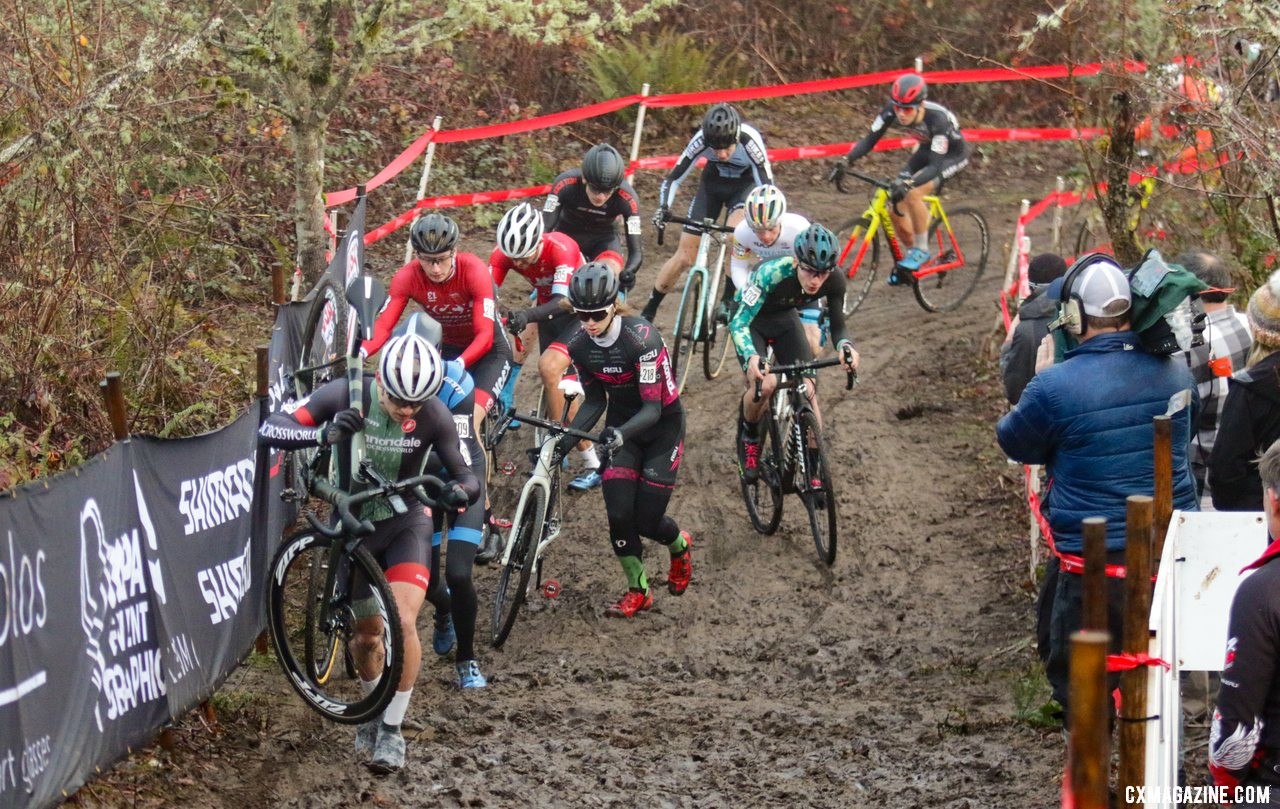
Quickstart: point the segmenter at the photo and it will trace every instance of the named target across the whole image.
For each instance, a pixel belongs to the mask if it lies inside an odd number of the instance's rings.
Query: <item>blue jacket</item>
[[[1082,553],[1082,519],[1098,515],[1107,519],[1107,551],[1125,549],[1126,497],[1136,494],[1154,494],[1153,417],[1166,413],[1172,396],[1189,389],[1193,404],[1173,415],[1173,492],[1175,509],[1197,510],[1195,486],[1187,460],[1194,413],[1198,407],[1194,381],[1188,369],[1171,358],[1152,355],[1142,350],[1137,333],[1125,331],[1097,335],[1066,354],[1063,361],[1037,374],[1026,387],[1016,407],[997,423],[997,438],[1003,450],[1013,461],[1045,465],[1051,483],[1044,503],[1057,547],[1061,552]]]

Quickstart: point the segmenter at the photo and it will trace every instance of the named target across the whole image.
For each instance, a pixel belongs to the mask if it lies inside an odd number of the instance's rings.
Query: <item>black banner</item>
[[[208,698],[251,648],[263,627],[264,574],[282,533],[295,517],[294,509],[279,498],[289,479],[285,453],[257,449],[256,434],[260,418],[292,396],[289,372],[296,364],[307,304],[281,307],[271,340],[271,394],[227,427],[201,436],[172,440],[133,436],[72,471],[0,494],[0,807],[39,807],[57,804],[95,772],[149,741],[162,725]]]

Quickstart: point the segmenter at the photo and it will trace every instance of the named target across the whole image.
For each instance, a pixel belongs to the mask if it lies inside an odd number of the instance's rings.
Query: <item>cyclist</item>
[[[269,446],[290,449],[339,444],[358,431],[364,431],[367,456],[378,472],[392,481],[421,474],[431,451],[436,451],[453,481],[442,495],[441,504],[451,509],[463,509],[476,502],[482,488],[460,452],[454,418],[437,395],[444,377],[443,362],[435,348],[418,334],[407,334],[390,339],[380,357],[377,376],[364,375],[363,416],[349,405],[349,391],[346,379],[333,379],[288,409],[271,414],[259,430],[259,441]],[[385,500],[366,503],[360,516],[373,522],[376,531],[362,542],[386,572],[404,632],[404,664],[397,691],[382,715],[357,728],[356,751],[373,753],[369,767],[381,773],[403,768],[406,744],[400,730],[421,664],[421,647],[415,624],[429,585],[429,564],[432,515],[428,509],[412,508],[399,516]],[[380,672],[385,650],[381,649],[382,622],[375,615],[359,617],[351,650],[361,682],[371,690]]]
[[[691,580],[691,535],[681,530],[666,512],[682,456],[685,420],[667,350],[658,331],[648,321],[620,312],[617,278],[605,263],[591,262],[578,269],[570,282],[569,299],[582,326],[567,339],[569,353],[579,372],[584,391],[583,402],[571,426],[579,430],[590,430],[604,414],[606,425],[599,438],[609,457],[604,474],[603,492],[612,546],[625,574],[629,590],[605,612],[609,616],[629,618],[652,607],[653,600],[643,562],[641,535],[666,545],[671,556],[667,585],[671,594],[682,595]],[[560,449],[566,451],[573,437],[562,437]]]
[[[733,234],[734,245],[730,266],[730,275],[735,289],[743,289],[748,286],[751,273],[759,263],[769,259],[792,255],[795,238],[811,224],[804,216],[787,211],[785,195],[774,185],[767,184],[755,187],[746,198],[744,219],[736,227]],[[822,312],[821,300],[815,300],[801,310],[800,315],[807,339],[815,356],[821,351],[822,337],[819,324]],[[726,324],[731,313],[726,309],[723,315]]]
[[[567,234],[577,243],[585,260],[608,263],[619,276],[620,290],[630,292],[643,257],[638,196],[626,177],[627,162],[615,148],[606,143],[599,143],[586,152],[580,168],[568,170],[555,178],[543,208],[544,223],[547,231]],[[615,224],[618,220],[622,221],[626,244],[624,262]]]
[[[905,73],[892,83],[889,102],[872,121],[870,131],[850,149],[844,160],[850,165],[871,151],[890,126],[897,125],[919,142],[890,189],[890,213],[896,233],[911,236],[912,246],[890,274],[888,284],[909,283],[913,278],[910,274],[921,267],[929,258],[929,212],[924,200],[925,195],[940,193],[944,180],[953,176],[968,164],[969,150],[954,114],[946,108],[927,99],[927,83],[918,73]],[[897,214],[898,203],[905,205],[905,215]]]
[[[500,532],[491,523],[485,532],[485,520],[493,521],[487,509],[472,508],[450,518],[449,539],[443,582],[440,575],[442,548],[442,527],[438,523],[432,536],[429,585],[425,598],[435,607],[432,647],[437,656],[445,656],[456,647],[455,668],[460,688],[485,688],[487,684],[474,655],[474,632],[478,601],[473,581],[473,568],[480,549],[487,543],[500,543]],[[443,381],[437,396],[451,412],[459,440],[459,451],[464,461],[479,481],[479,503],[486,499],[486,453],[470,427],[474,407],[474,382],[458,360],[444,361]],[[396,332],[417,334],[435,347],[443,337],[440,324],[425,313],[414,313]],[[427,462],[428,471],[444,479],[450,475],[434,452]],[[496,544],[490,549],[493,556],[502,551]]]
[[[742,207],[747,194],[755,186],[774,181],[763,138],[755,128],[742,122],[739,112],[731,105],[720,103],[708,110],[699,129],[684,149],[677,163],[663,181],[659,194],[659,206],[654,218],[655,225],[661,225],[673,202],[680,185],[701,156],[708,158],[698,188],[686,217],[699,221],[705,218],[718,219],[722,210],[728,210],[726,225],[735,226],[743,219]],[[640,315],[652,322],[663,299],[695,261],[700,235],[694,228],[685,225],[676,252],[665,262],[659,272],[650,298]],[[722,300],[727,306],[734,293],[727,283]]]
[[[565,233],[544,233],[543,217],[529,203],[520,203],[507,211],[497,227],[497,245],[490,256],[490,269],[495,283],[501,287],[511,269],[530,281],[536,293],[535,305],[527,309],[511,311],[507,316],[507,330],[516,336],[536,325],[540,352],[538,367],[551,418],[559,418],[564,406],[564,395],[559,388],[559,382],[571,365],[567,352],[560,338],[577,327],[567,297],[569,280],[574,269],[583,263],[578,245]],[[584,492],[600,485],[599,460],[591,444],[583,441],[578,452],[584,471],[569,483],[570,488]],[[526,346],[530,343],[532,335],[523,335]]]
[[[388,304],[376,320],[374,337],[362,351],[368,355],[374,355],[390,336],[410,299],[415,301],[442,326],[444,335],[440,351],[445,358],[459,360],[475,381],[475,410],[473,416],[473,429],[478,435],[487,409],[499,397],[510,371],[511,350],[506,336],[497,320],[495,287],[487,266],[480,258],[470,253],[458,251],[459,228],[449,216],[431,212],[417,220],[411,228],[411,243],[416,256],[397,271],[390,284]]]
[[[798,310],[811,301],[826,299],[832,339],[847,370],[856,370],[860,357],[846,333],[842,304],[845,292],[845,277],[833,272],[840,249],[832,233],[822,225],[813,223],[795,239],[793,255],[776,258],[762,263],[751,277],[751,282],[739,295],[740,304],[730,324],[730,332],[745,372],[738,433],[739,466],[742,477],[752,482],[757,479],[760,447],[759,423],[766,410],[777,380],[762,364],[762,355],[769,343],[773,344],[776,362],[788,364],[814,359],[803,332]],[[821,423],[815,378],[811,378],[807,393]],[[755,401],[755,382],[762,381],[761,400]]]

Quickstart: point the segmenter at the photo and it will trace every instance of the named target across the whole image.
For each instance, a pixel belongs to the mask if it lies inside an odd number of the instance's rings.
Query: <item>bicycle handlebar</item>
[[[311,483],[315,495],[333,505],[339,517],[339,523],[333,527],[325,526],[312,512],[305,513],[306,519],[317,532],[332,538],[339,538],[346,535],[357,536],[367,535],[375,531],[372,522],[355,516],[354,510],[367,501],[408,492],[429,509],[441,507],[437,499],[447,484],[437,476],[424,474],[392,482],[373,473],[377,482],[372,488],[356,493],[349,493],[335,486],[324,478],[317,478]],[[436,494],[430,494],[422,487],[430,487]],[[369,468],[365,466],[364,471],[369,472]]]
[[[778,381],[776,389],[792,388],[801,383],[798,374],[804,371],[839,365],[843,365],[843,359],[839,356],[830,358],[801,362],[788,365],[762,366],[766,373],[788,378]],[[846,374],[846,390],[851,390],[857,379],[857,370],[848,370]],[[755,383],[754,401],[759,402],[762,398],[762,379],[757,379]]]
[[[849,167],[841,162],[837,162],[827,179],[834,184],[840,193],[852,193],[843,183],[845,177],[852,176],[888,193],[892,186],[892,182],[862,173]],[[895,215],[900,216],[904,215],[898,207],[898,203],[892,203],[892,209]]]
[[[732,233],[735,228],[727,225],[722,225],[711,219],[696,220],[672,214],[668,211],[664,213],[662,220],[658,227],[658,244],[662,246],[665,229],[665,223],[670,222],[691,227],[705,233],[711,232]]]
[[[590,433],[566,426],[556,421],[547,420],[534,415],[532,412],[526,415],[520,415],[519,420],[544,429],[553,434],[566,434],[581,439],[594,442],[599,438],[598,434]],[[507,412],[514,415],[516,409],[512,408]]]

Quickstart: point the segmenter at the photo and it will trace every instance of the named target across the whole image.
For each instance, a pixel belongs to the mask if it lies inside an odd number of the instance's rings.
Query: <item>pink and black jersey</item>
[[[391,335],[409,300],[417,302],[424,311],[440,323],[443,330],[442,353],[447,359],[458,358],[469,368],[491,351],[496,340],[504,341],[497,324],[494,281],[487,266],[478,256],[464,252],[457,252],[453,273],[442,283],[431,282],[417,258],[412,259],[397,272],[390,283],[388,304],[376,321],[373,341],[365,346],[368,354],[375,354]]]
[[[668,351],[658,330],[644,318],[618,315],[609,330],[596,339],[580,328],[563,340],[576,367],[585,393],[585,401],[575,422],[595,423],[583,414],[594,410],[596,419],[607,402],[609,425],[617,425],[627,439],[641,434],[664,416],[683,413]]]

